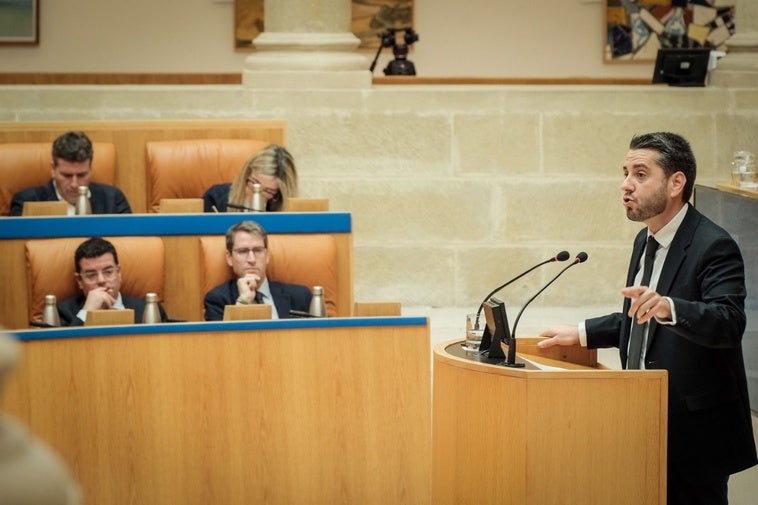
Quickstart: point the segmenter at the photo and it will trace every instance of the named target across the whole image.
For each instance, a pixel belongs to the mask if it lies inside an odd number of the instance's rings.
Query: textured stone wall
[[[632,238],[641,225],[626,221],[621,204],[622,161],[632,134],[665,129],[681,133],[692,142],[699,164],[699,184],[726,182],[731,152],[740,147],[758,152],[758,90],[751,89],[696,88],[690,89],[647,86],[381,86],[359,91],[261,91],[232,86],[0,86],[0,121],[219,118],[277,118],[287,120],[287,145],[295,156],[301,176],[302,197],[330,197],[331,209],[352,212],[355,249],[356,300],[399,300],[405,305],[475,306],[489,289],[562,249],[589,252],[589,261],[572,269],[537,301],[546,306],[611,305],[620,300],[619,290],[624,280]],[[550,264],[501,294],[510,303],[519,305],[560,269]]]

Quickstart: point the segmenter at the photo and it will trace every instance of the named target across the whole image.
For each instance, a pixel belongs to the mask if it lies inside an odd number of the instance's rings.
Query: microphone
[[[249,212],[261,212],[261,211],[242,205],[235,204],[231,203],[227,203],[227,207],[230,208],[241,210]]]
[[[50,324],[40,321],[31,320],[30,319],[29,324],[34,327],[46,328],[50,328],[57,327]]]
[[[484,304],[489,298],[502,289],[539,267],[548,263],[558,261],[564,261],[568,259],[570,255],[567,251],[561,251],[553,257],[549,259],[539,263],[503,284],[499,286],[487,295],[480,304],[476,316],[474,329],[479,329],[479,320]]]
[[[516,348],[516,331],[517,325],[526,307],[539,295],[556,280],[568,269],[577,264],[585,262],[588,258],[587,252],[580,252],[576,257],[573,262],[566,266],[523,305],[515,320],[508,344],[508,355],[504,366],[517,367],[524,367],[523,363],[518,364],[515,362]]]

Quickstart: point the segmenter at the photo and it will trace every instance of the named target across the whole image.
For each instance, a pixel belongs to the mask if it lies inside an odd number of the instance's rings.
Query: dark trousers
[[[668,470],[667,489],[667,505],[728,505],[728,475],[723,477],[716,476],[711,479],[703,480],[692,482],[692,479],[681,475],[674,469],[669,466]]]

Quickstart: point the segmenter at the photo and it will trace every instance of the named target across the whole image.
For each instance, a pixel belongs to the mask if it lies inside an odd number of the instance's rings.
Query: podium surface
[[[550,368],[525,367],[520,369],[482,363],[468,358],[459,352],[460,341],[438,344],[434,350],[432,472],[432,504],[437,505],[478,503],[485,504],[540,505],[567,504],[666,505],[667,375],[666,371],[610,370],[600,366],[566,365],[571,369],[558,369],[561,363],[534,355],[518,355],[538,364],[549,362]]]

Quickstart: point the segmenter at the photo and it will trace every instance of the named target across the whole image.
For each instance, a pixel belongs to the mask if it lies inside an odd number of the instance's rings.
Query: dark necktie
[[[636,315],[632,319],[630,339],[627,361],[627,369],[639,369],[643,342],[644,331],[648,323],[642,325],[638,324]],[[659,245],[652,235],[648,239],[645,254],[643,276],[640,285],[649,286],[656,252]]]
[[[263,303],[263,295],[260,291],[256,291],[256,293],[254,299],[254,303],[259,304]]]

